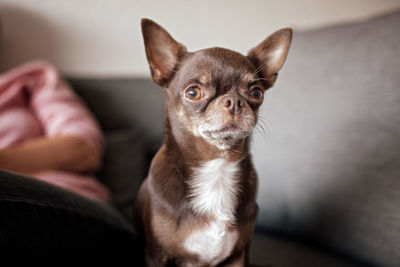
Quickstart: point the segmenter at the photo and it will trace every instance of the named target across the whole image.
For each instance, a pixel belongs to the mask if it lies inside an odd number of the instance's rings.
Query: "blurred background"
[[[265,94],[265,100],[259,112],[260,121],[251,144],[253,159],[259,178],[259,190],[257,200],[260,207],[256,231],[251,245],[250,260],[260,266],[299,267],[363,267],[367,266],[400,267],[400,0],[262,0],[246,1],[210,0],[196,1],[96,0],[0,0],[0,18],[2,25],[0,36],[0,73],[29,60],[41,58],[47,60],[56,66],[93,112],[105,134],[106,152],[98,178],[114,192],[114,202],[124,209],[131,207],[142,180],[147,174],[149,162],[162,143],[163,133],[163,91],[151,81],[140,29],[140,20],[144,17],[151,18],[167,29],[176,40],[182,42],[191,51],[213,46],[224,47],[244,53],[281,27],[294,27],[294,36],[287,60],[274,87]]]
[[[188,1],[106,0],[73,0],[65,1],[43,0],[0,0],[0,14],[3,26],[0,44],[0,72],[31,59],[44,58],[56,65],[64,73],[74,76],[140,77],[149,75],[140,29],[140,19],[144,17],[150,18],[161,24],[179,41],[185,44],[190,51],[211,46],[222,46],[245,53],[272,32],[282,27],[292,27],[296,30],[305,30],[319,28],[329,25],[361,21],[400,8],[400,0],[304,0],[300,1],[284,0],[264,0],[241,1],[219,0]]]

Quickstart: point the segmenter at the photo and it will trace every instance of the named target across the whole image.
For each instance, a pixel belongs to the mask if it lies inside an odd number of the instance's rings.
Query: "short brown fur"
[[[258,109],[263,100],[252,98],[249,92],[254,86],[264,91],[274,84],[278,72],[285,60],[290,44],[292,32],[289,28],[278,31],[250,51],[248,57],[224,48],[211,48],[189,53],[185,47],[177,42],[160,26],[151,20],[142,19],[142,29],[146,51],[153,80],[165,88],[166,97],[165,106],[165,138],[162,146],[155,156],[151,164],[148,176],[142,185],[135,204],[134,213],[138,227],[144,235],[146,260],[146,266],[211,266],[208,262],[201,261],[198,255],[186,251],[182,246],[185,239],[194,231],[206,227],[213,218],[213,214],[197,214],[191,207],[190,188],[187,183],[193,178],[193,169],[212,159],[222,158],[229,162],[239,162],[238,202],[235,208],[235,221],[229,224],[228,231],[238,231],[239,236],[229,256],[216,265],[221,266],[246,266],[248,257],[247,252],[257,217],[257,205],[255,201],[257,189],[257,179],[249,151],[250,134],[257,121]],[[199,87],[206,97],[197,101],[191,101],[184,95],[192,85]],[[205,125],[209,127],[233,127],[233,138],[226,130],[206,131],[199,134],[198,129]],[[218,137],[214,141],[213,133]],[[221,134],[225,137],[218,139]]]

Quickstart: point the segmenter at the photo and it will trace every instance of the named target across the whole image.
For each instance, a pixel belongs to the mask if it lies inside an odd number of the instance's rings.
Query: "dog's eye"
[[[250,97],[254,99],[259,100],[263,98],[263,91],[262,89],[258,87],[255,87],[251,89],[249,95],[250,93]]]
[[[191,86],[185,91],[185,95],[188,99],[196,101],[202,98],[202,90],[197,86]]]

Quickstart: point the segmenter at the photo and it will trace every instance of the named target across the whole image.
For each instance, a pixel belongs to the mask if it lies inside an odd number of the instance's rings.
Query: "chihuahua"
[[[248,52],[247,56],[227,49],[215,47],[189,53],[184,46],[173,39],[167,31],[152,20],[142,19],[141,24],[147,58],[153,81],[163,87],[165,92],[165,137],[161,147],[152,160],[149,172],[140,189],[134,208],[134,212],[138,227],[142,230],[144,242],[146,266],[247,266],[249,243],[255,227],[258,209],[256,202],[257,178],[249,151],[249,144],[252,132],[257,122],[259,108],[263,101],[265,91],[273,85],[288,53],[292,37],[292,29],[286,28],[275,32]]]

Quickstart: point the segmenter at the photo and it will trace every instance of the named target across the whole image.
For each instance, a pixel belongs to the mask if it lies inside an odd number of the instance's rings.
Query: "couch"
[[[260,266],[295,267],[326,266],[380,266],[391,267],[400,266],[400,29],[400,11],[361,22],[308,31],[295,31],[292,48],[275,86],[266,93],[265,101],[260,112],[261,117],[260,124],[255,132],[251,148],[259,179],[258,202],[260,209],[256,230],[251,246],[250,263]],[[163,135],[163,91],[149,79],[98,79],[66,77],[70,83],[96,116],[106,136],[106,148],[102,168],[97,176],[113,191],[115,197],[113,203],[118,211],[129,216],[129,211],[142,180],[146,175],[151,158],[161,144]]]

